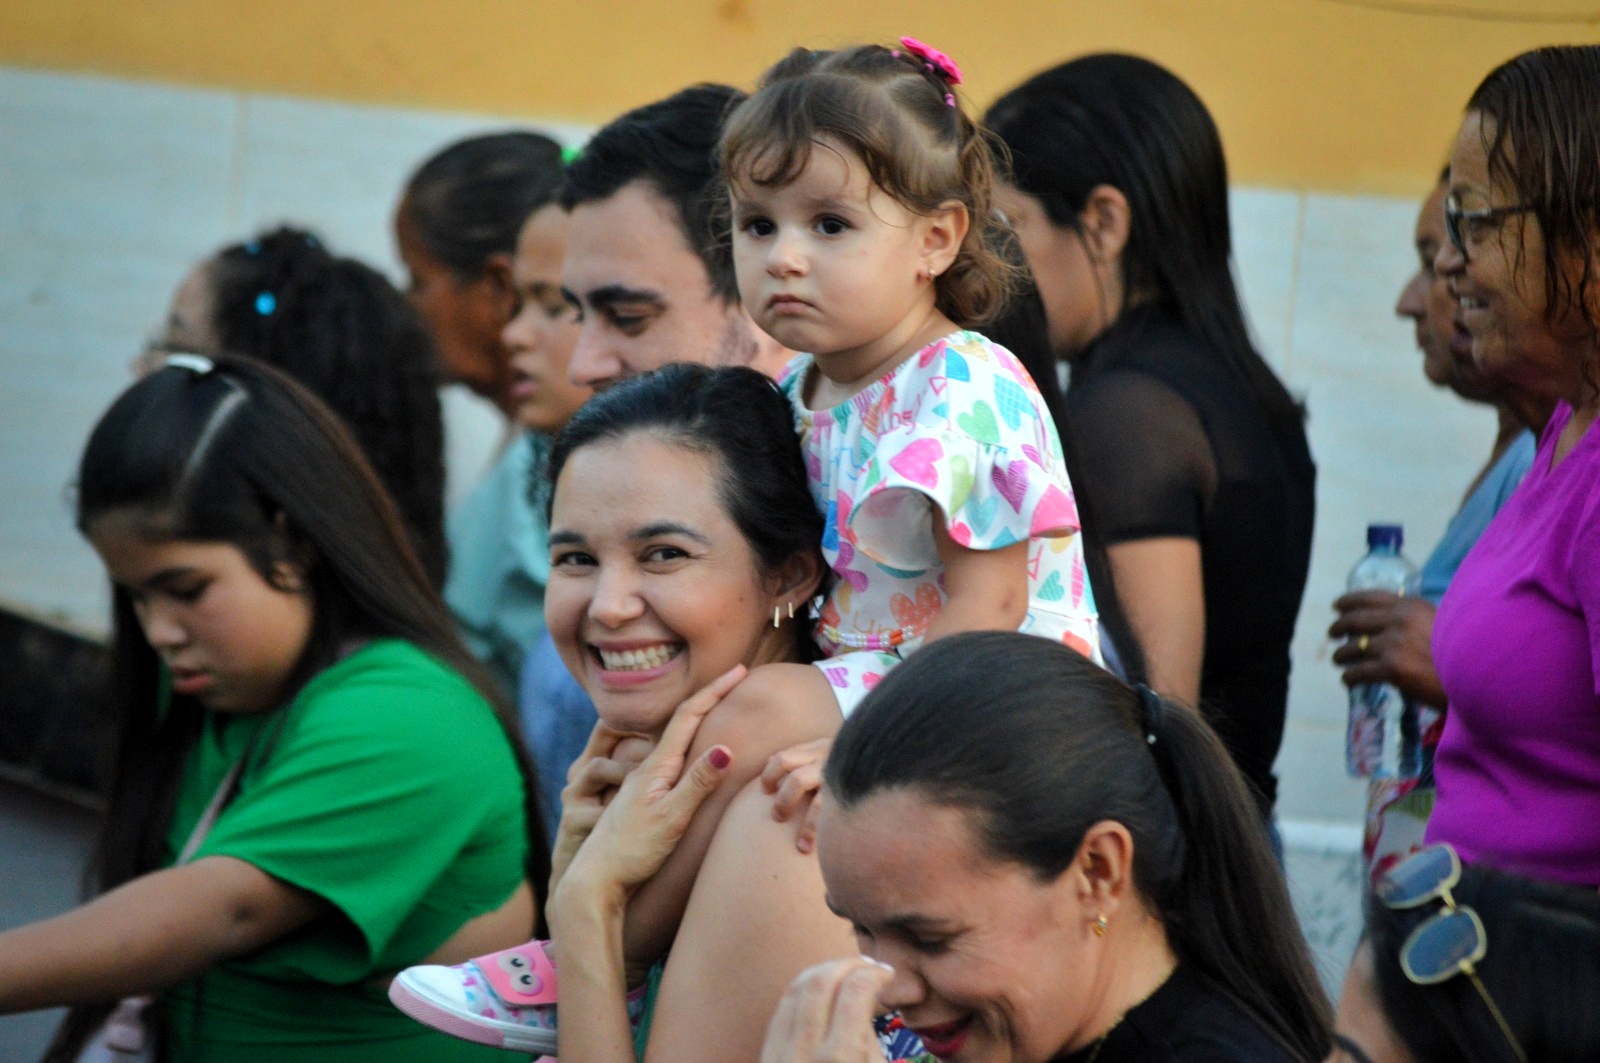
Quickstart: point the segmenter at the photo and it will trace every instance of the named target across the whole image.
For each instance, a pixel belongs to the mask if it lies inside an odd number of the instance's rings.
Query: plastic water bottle
[[[1390,683],[1359,685],[1350,689],[1346,755],[1347,771],[1359,777],[1415,778],[1421,771],[1421,738],[1418,707]],[[1367,531],[1368,552],[1350,573],[1347,584],[1349,591],[1380,590],[1400,595],[1416,594],[1418,587],[1418,570],[1401,553],[1403,531],[1400,525],[1372,524]]]

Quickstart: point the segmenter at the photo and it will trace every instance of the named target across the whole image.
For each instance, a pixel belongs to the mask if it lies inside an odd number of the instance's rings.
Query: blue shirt
[[[492,668],[508,692],[517,688],[523,655],[544,630],[543,601],[549,570],[544,467],[550,445],[548,437],[526,432],[511,442],[485,479],[472,489],[446,520],[452,560],[443,594],[470,649]]]
[[[523,665],[518,698],[522,727],[538,773],[540,796],[540,811],[551,839],[555,837],[560,816],[560,795],[565,783],[568,769],[582,752],[598,718],[591,700],[573,678],[558,654],[548,632],[543,632],[529,651]]]
[[[1421,571],[1421,596],[1438,605],[1461,563],[1531,466],[1536,450],[1536,440],[1531,430],[1525,430],[1510,444],[1472,492],[1449,523],[1441,539],[1427,559]]]

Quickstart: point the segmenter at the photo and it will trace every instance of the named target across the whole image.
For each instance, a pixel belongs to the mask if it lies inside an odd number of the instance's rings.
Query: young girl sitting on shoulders
[[[0,1013],[75,1004],[48,1059],[69,1059],[120,998],[118,1035],[144,1041],[166,1060],[259,1063],[286,1058],[326,1062],[494,1059],[495,1053],[435,1035],[387,1008],[381,987],[390,971],[427,959],[448,963],[524,938],[533,927],[549,859],[531,804],[535,783],[486,676],[460,643],[388,499],[347,429],[305,389],[258,362],[180,354],[127,390],[97,424],[80,463],[76,522],[102,559],[113,584],[113,687],[117,746],[104,831],[95,856],[101,895],[60,917],[0,933]]]
[[[836,577],[816,631],[827,660],[820,664],[845,711],[853,707],[895,661],[925,642],[963,630],[1010,629],[1058,640],[1099,661],[1097,622],[1079,540],[1077,510],[1054,426],[1032,379],[1010,353],[967,327],[993,318],[1006,300],[1011,268],[992,250],[999,221],[990,206],[994,164],[983,134],[963,112],[953,93],[960,71],[946,56],[908,37],[900,49],[866,46],[831,52],[794,51],[767,74],[760,89],[730,115],[720,149],[731,193],[733,251],[742,301],[758,326],[799,352],[781,383],[795,410],[814,498],[825,515],[824,553]]]
[[[960,74],[947,57],[905,38],[901,51],[870,45],[831,53],[797,50],[770,71],[759,90],[730,114],[720,151],[730,188],[733,251],[742,301],[756,323],[786,347],[812,352],[795,360],[781,385],[798,422],[812,500],[826,518],[821,546],[835,578],[815,628],[820,670],[776,664],[754,669],[709,717],[690,755],[716,744],[735,751],[734,767],[664,868],[628,900],[624,949],[630,968],[655,963],[669,945],[718,816],[772,754],[788,746],[774,738],[819,700],[837,729],[833,706],[850,711],[901,656],[932,639],[968,629],[1020,630],[1062,642],[1099,663],[1098,626],[1079,539],[1076,507],[1054,425],[1031,378],[1010,353],[965,327],[1001,310],[1011,270],[990,248],[998,223],[989,206],[993,165],[986,142],[952,95]],[[489,1043],[553,1050],[557,975],[545,948],[534,943],[444,971],[434,966],[401,973],[391,997],[422,1022]],[[822,737],[799,747],[813,776],[830,740]],[[563,803],[588,797],[580,762]],[[773,616],[773,625],[811,622],[807,607]]]

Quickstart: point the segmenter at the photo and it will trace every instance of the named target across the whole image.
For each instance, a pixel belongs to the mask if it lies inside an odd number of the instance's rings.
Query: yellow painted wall
[[[824,46],[912,34],[953,54],[968,72],[970,99],[980,107],[1029,73],[1084,51],[1114,49],[1142,53],[1171,67],[1194,86],[1218,116],[1236,180],[1252,184],[1408,195],[1425,186],[1441,161],[1462,103],[1478,80],[1497,62],[1539,43],[1600,43],[1600,0],[918,0],[638,0],[5,0],[0,5],[0,63],[383,104],[598,122],[698,79],[747,85],[791,44]]]

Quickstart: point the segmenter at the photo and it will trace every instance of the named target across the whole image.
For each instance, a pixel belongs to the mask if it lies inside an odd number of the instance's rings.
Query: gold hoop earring
[[[1108,928],[1108,922],[1103,913],[1097,913],[1093,926],[1093,931],[1096,937],[1104,937]]]

